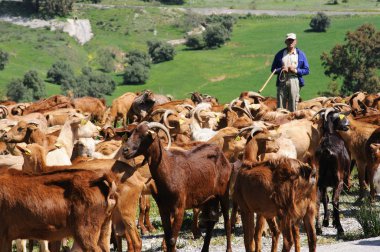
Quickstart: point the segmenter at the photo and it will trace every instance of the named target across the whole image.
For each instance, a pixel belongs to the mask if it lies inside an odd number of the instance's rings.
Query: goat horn
[[[247,112],[248,113],[250,118],[253,120],[254,117],[252,115],[249,108],[249,105],[248,105],[246,100],[244,99],[243,98],[243,103],[245,108],[244,108]]]
[[[253,91],[248,91],[247,95],[250,97],[258,97],[262,99],[265,99],[265,97],[264,97],[258,93]]]
[[[262,132],[264,129],[262,127],[258,127],[256,126],[251,130],[250,135],[253,139],[254,134],[257,132]]]
[[[169,131],[163,124],[156,122],[148,122],[147,125],[150,128],[158,128],[163,130],[167,136],[168,138],[168,146],[164,149],[169,150],[171,146],[171,139]]]
[[[332,105],[334,106],[332,107],[341,107],[345,106],[351,109],[351,106],[347,104],[343,103],[336,103]]]
[[[168,116],[171,114],[175,114],[173,110],[166,110],[163,116],[162,116],[164,124],[168,129],[174,129],[175,127],[170,126],[168,120]]]
[[[328,113],[334,112],[338,111],[337,110],[335,107],[331,107],[327,109],[324,115],[325,122],[326,120],[327,122],[327,116],[330,114]]]
[[[228,110],[231,111],[232,110],[232,106],[236,103],[237,100],[239,100],[239,98],[237,98],[233,100],[229,103]]]
[[[237,109],[241,111],[247,115],[250,119],[252,119],[252,115],[250,113],[249,114],[247,110],[237,106],[233,106],[232,108]]]
[[[179,104],[181,105],[177,105],[188,109],[190,110],[193,110],[194,108],[192,105],[188,104]]]
[[[325,111],[326,111],[327,108],[323,108],[321,109],[317,112],[315,113],[311,119],[313,119],[319,114]]]
[[[166,112],[166,109],[157,109],[153,111],[150,115],[151,117],[156,114],[158,113],[162,113]]]
[[[251,130],[253,128],[258,126],[252,125],[251,126],[245,127],[239,130],[238,136],[239,135],[241,135],[244,131]]]
[[[0,109],[4,111],[4,116],[5,114],[4,118],[5,118],[9,115],[9,111],[7,107],[3,105],[0,105]]]

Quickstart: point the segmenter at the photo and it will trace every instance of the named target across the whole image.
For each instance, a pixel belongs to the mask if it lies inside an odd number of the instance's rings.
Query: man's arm
[[[298,55],[299,55],[297,71],[297,75],[301,76],[310,74],[309,73],[309,64],[307,60],[306,55],[301,51],[299,51]]]

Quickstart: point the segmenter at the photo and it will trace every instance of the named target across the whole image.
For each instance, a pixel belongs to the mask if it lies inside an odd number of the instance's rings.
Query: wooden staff
[[[269,77],[258,92],[259,93],[261,93],[269,82],[273,76],[276,70],[275,68]]]

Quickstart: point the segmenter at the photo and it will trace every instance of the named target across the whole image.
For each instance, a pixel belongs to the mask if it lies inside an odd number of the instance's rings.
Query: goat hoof
[[[150,233],[149,232],[147,229],[141,229],[141,231],[142,235],[146,235]]]
[[[344,231],[342,227],[338,227],[337,230],[337,236],[340,237],[344,236]]]
[[[322,235],[322,231],[321,227],[316,227],[316,234],[318,235]]]
[[[156,229],[152,226],[150,227],[148,227],[148,231],[151,233],[155,233],[156,231]]]
[[[329,225],[329,220],[327,219],[328,220],[323,220],[323,225],[324,227],[328,227]]]

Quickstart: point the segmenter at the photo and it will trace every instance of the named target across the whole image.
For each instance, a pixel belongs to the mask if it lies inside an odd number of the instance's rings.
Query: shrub
[[[35,2],[36,6],[38,6],[38,12],[43,16],[48,16],[48,17],[57,15],[60,16],[64,16],[68,15],[73,8],[74,0],[40,0]]]
[[[377,205],[373,205],[367,200],[361,205],[359,210],[357,213],[357,219],[360,224],[362,227],[365,237],[375,237],[380,235],[380,210]]]
[[[190,48],[193,49],[198,50],[196,49],[201,49],[205,47],[205,42],[202,35],[191,35],[186,38],[186,40],[185,45]]]
[[[124,75],[124,84],[142,84],[146,82],[146,81],[149,77],[149,68],[142,64],[138,63],[134,63],[126,68],[126,71]]]
[[[147,42],[148,46],[148,52],[151,58],[153,63],[158,63],[173,60],[176,53],[174,47],[171,45],[165,42],[159,41],[149,41]]]
[[[144,66],[149,68],[151,63],[151,60],[148,54],[144,52],[137,50],[132,50],[127,53],[127,63],[130,65],[137,63],[144,65]]]
[[[9,54],[8,53],[1,50],[0,51],[0,70],[3,70],[4,69],[6,64],[8,61]]]
[[[206,31],[204,32],[203,37],[207,47],[211,48],[218,47],[219,47],[225,43],[229,37],[229,33],[227,29],[221,24],[216,23],[218,24],[213,24],[206,27]]]
[[[322,12],[318,12],[317,15],[312,18],[309,25],[313,31],[320,32],[325,32],[328,27],[329,27],[331,22],[329,17],[324,13]]]
[[[115,66],[115,56],[113,52],[110,49],[106,48],[101,48],[103,49],[99,49],[97,53],[98,57],[97,58],[98,62],[102,69],[106,72],[111,72],[114,70]]]
[[[34,100],[38,100],[42,98],[46,95],[45,90],[45,85],[43,81],[38,77],[38,73],[32,70],[25,74],[23,79],[17,79],[10,82],[7,86],[7,94],[8,98],[17,102],[29,102]]]
[[[48,70],[47,75],[48,80],[52,82],[60,85],[64,79],[74,79],[74,73],[70,65],[67,63],[63,61],[57,61],[57,62],[53,64],[51,68]]]
[[[209,24],[220,24],[224,26],[230,34],[233,30],[233,26],[236,22],[236,18],[234,16],[228,15],[218,15],[212,14],[206,18],[206,23]]]
[[[61,89],[66,95],[69,91],[73,91],[75,97],[79,97],[88,96],[99,98],[103,97],[105,95],[111,95],[114,90],[115,90],[116,84],[110,77],[104,74],[98,74],[92,71],[91,67],[83,67],[82,70],[82,74],[74,79],[64,79],[61,85]]]

